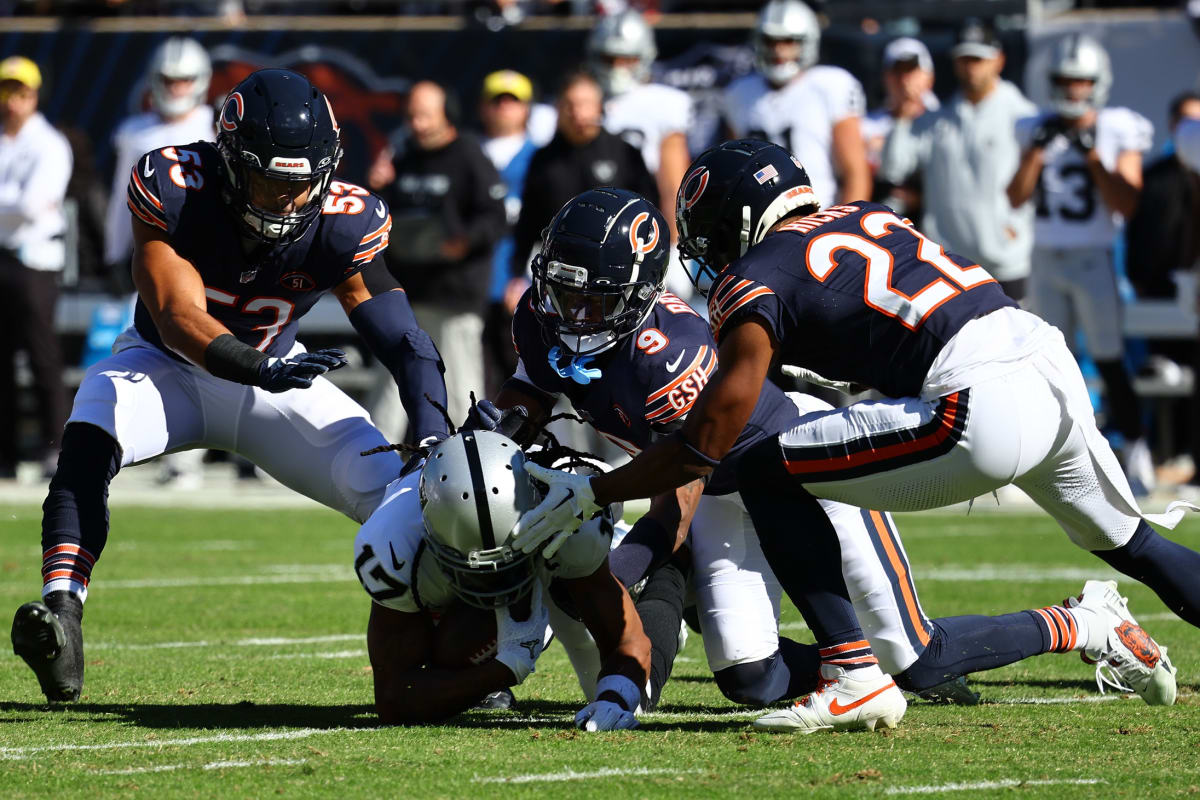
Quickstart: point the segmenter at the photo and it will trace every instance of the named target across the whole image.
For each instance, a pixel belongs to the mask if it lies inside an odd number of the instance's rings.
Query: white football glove
[[[551,558],[571,534],[602,508],[596,504],[590,477],[542,467],[526,461],[525,468],[529,475],[548,486],[547,494],[541,503],[521,516],[512,532],[512,547],[526,553],[533,552],[549,539],[542,553],[545,558]]]
[[[545,642],[549,618],[548,611],[542,602],[542,589],[540,583],[535,580],[531,593],[531,608],[527,620],[514,620],[508,608],[497,609],[497,652],[495,659],[510,668],[518,685],[535,670],[535,663]]]
[[[633,713],[622,708],[616,703],[609,701],[594,701],[579,711],[575,717],[575,724],[577,728],[587,731],[607,731],[636,728],[640,724]]]

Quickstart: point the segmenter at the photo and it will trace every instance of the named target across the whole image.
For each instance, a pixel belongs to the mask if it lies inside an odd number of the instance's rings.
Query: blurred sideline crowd
[[[900,37],[888,42],[882,60],[883,103],[870,110],[859,77],[819,61],[821,28],[816,14],[800,0],[771,0],[759,13],[751,39],[753,69],[724,88],[710,138],[756,137],[788,147],[804,165],[823,206],[863,199],[882,201],[913,220],[930,238],[986,267],[1012,297],[1057,326],[1075,343],[1097,387],[1097,405],[1137,493],[1151,492],[1160,478],[1200,489],[1200,395],[1179,402],[1171,435],[1150,446],[1158,419],[1134,388],[1139,370],[1180,377],[1200,364],[1195,333],[1126,349],[1121,313],[1131,286],[1139,299],[1190,299],[1197,290],[1193,271],[1200,249],[1200,178],[1171,147],[1151,153],[1152,125],[1139,111],[1107,105],[1113,70],[1104,46],[1089,36],[1069,33],[1056,43],[1047,76],[1051,102],[1039,109],[1018,86],[1002,78],[1006,53],[990,25],[971,19],[960,29],[950,54],[957,90],[948,97],[934,95],[934,59],[920,38]],[[655,200],[673,226],[676,194],[690,160],[703,147],[691,96],[651,79],[658,48],[646,14],[686,6],[665,1],[646,7],[613,2],[591,31],[581,65],[552,87],[535,87],[528,76],[505,68],[487,74],[475,97],[461,98],[432,80],[413,83],[403,101],[405,126],[374,159],[366,175],[346,175],[384,197],[394,217],[387,264],[408,293],[417,319],[444,355],[451,419],[465,419],[469,392],[490,396],[516,366],[508,327],[545,224],[570,197],[591,187],[614,184]],[[130,296],[131,230],[125,196],[130,170],[144,151],[215,137],[211,61],[193,38],[173,37],[159,47],[148,64],[149,108],[122,121],[113,135],[114,167],[110,177],[97,174],[86,132],[58,130],[36,110],[43,79],[38,63],[19,55],[0,61],[0,359],[0,479],[15,477],[19,461],[36,461],[47,476],[55,469],[57,442],[69,405],[55,311],[69,244],[109,278],[112,294]],[[389,372],[376,364],[364,394],[374,421],[392,441],[402,441],[407,423]],[[160,480],[184,488],[199,484],[201,451],[164,457]],[[1200,96],[1183,75],[1168,111],[1170,133],[1187,120],[1200,120]],[[84,351],[84,366],[103,355],[123,323],[97,319]],[[29,376],[37,433],[22,434],[18,351]],[[679,264],[667,287],[704,313]],[[591,13],[596,3],[498,3],[526,9],[550,5]],[[480,130],[466,130],[464,102],[475,104]]]

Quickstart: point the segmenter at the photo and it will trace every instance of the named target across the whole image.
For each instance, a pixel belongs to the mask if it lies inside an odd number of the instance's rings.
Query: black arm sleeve
[[[433,399],[444,408],[447,402],[443,363],[434,342],[417,324],[405,293],[399,287],[377,293],[372,287],[372,297],[356,306],[349,315],[350,322],[372,352],[391,372],[398,386],[402,403],[409,418],[414,440],[418,442],[431,435],[445,435],[447,431],[445,417],[428,400]],[[381,258],[376,258],[364,271],[364,279],[369,287],[395,286]]]

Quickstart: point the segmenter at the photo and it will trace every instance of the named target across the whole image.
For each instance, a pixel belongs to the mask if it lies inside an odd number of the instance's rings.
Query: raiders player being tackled
[[[1158,535],[1146,520],[1173,525],[1183,511],[1149,518],[1141,512],[1108,444],[1097,430],[1085,385],[1059,331],[1016,307],[984,269],[939,247],[886,207],[862,201],[820,211],[804,169],[788,151],[763,141],[739,140],[717,145],[694,161],[677,200],[682,251],[694,264],[698,287],[705,292],[722,368],[710,378],[679,431],[656,442],[623,467],[595,478],[533,469],[549,487],[546,499],[518,522],[515,545],[526,551],[557,538],[611,501],[656,496],[716,472],[755,414],[770,365],[777,358],[831,380],[871,387],[884,398],[806,415],[784,432],[762,439],[740,456],[736,483],[772,571],[801,611],[821,648],[821,685],[800,703],[760,720],[763,727],[804,731],[895,723],[905,704],[893,680],[882,672],[853,608],[842,572],[838,536],[817,498],[886,510],[920,510],[968,500],[1014,482],[1055,517],[1073,541],[1152,589],[1183,619],[1200,625],[1200,555]],[[1149,681],[1174,683],[1170,668],[1158,650],[1138,647]]]
[[[446,402],[441,360],[431,339],[417,326],[407,300],[382,261],[391,222],[385,203],[364,189],[332,178],[342,153],[338,126],[326,96],[299,73],[273,69],[253,73],[232,90],[219,117],[217,142],[182,143],[144,154],[131,171],[127,196],[134,237],[133,278],[139,292],[134,325],[117,340],[113,355],[87,370],[63,435],[58,468],[42,508],[43,599],[18,608],[11,631],[14,650],[33,669],[49,701],[77,700],[83,684],[82,612],[93,570],[108,537],[107,486],[120,468],[178,450],[209,447],[239,453],[287,486],[360,522],[370,515],[403,465],[394,452],[363,458],[359,453],[385,443],[364,409],[322,376],[347,363],[341,350],[308,351],[296,341],[297,322],[325,292],[333,294],[375,356],[391,369],[419,438],[445,437],[445,421],[424,396]]]
[[[552,555],[519,552],[511,546],[511,529],[521,514],[537,503],[541,495],[525,469],[527,457],[514,441],[495,431],[469,430],[455,434],[431,449],[419,470],[413,469],[390,485],[382,505],[360,529],[355,545],[355,571],[372,601],[367,634],[378,716],[386,724],[411,724],[440,721],[471,707],[492,692],[521,683],[533,671],[550,626],[569,649],[590,638],[600,661],[599,677],[580,673],[581,687],[590,703],[575,716],[577,726],[589,731],[637,727],[636,712],[645,702],[650,646],[628,593],[611,575],[607,558],[614,528],[610,511],[589,521]],[[495,612],[495,641],[464,663],[439,663],[438,627],[463,612],[463,605]],[[553,449],[540,454],[554,459]]]

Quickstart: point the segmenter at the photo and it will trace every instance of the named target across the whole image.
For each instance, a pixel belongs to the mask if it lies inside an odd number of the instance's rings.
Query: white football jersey
[[[215,141],[214,111],[210,105],[201,104],[184,118],[174,122],[165,122],[156,112],[147,112],[130,117],[120,124],[113,135],[114,165],[113,180],[106,217],[104,259],[110,265],[128,258],[132,250],[132,233],[126,197],[130,171],[142,155],[155,149],[198,141]]]
[[[1060,134],[1044,149],[1044,167],[1033,198],[1035,210],[1035,246],[1055,248],[1111,247],[1121,218],[1105,205],[1087,167],[1084,153]],[[1154,126],[1144,117],[1126,107],[1102,108],[1097,115],[1095,131],[1097,153],[1106,169],[1113,170],[1121,153],[1127,151],[1143,152],[1151,147]],[[1016,131],[1021,147],[1027,147],[1039,126],[1050,116],[1050,111],[1017,121]]]
[[[674,133],[688,134],[692,119],[692,100],[684,91],[661,84],[646,83],[606,100],[604,123],[606,130],[623,138],[641,152],[647,168],[652,174],[656,174],[660,164],[661,146],[664,139]]]
[[[419,499],[420,469],[392,482],[387,488],[383,501],[359,530],[355,542],[355,571],[363,587],[376,603],[408,614],[424,610],[441,611],[452,603],[454,596],[449,581],[424,544],[424,526]],[[575,579],[592,574],[603,562],[611,546],[614,527],[606,514],[584,523],[549,561],[542,559],[539,581],[543,589],[548,589],[551,578]]]
[[[756,72],[735,81],[725,90],[723,116],[734,136],[765,139],[789,149],[803,164],[822,207],[832,206],[837,194],[837,181],[832,159],[832,129],[835,124],[850,117],[861,117],[865,108],[865,98],[861,84],[849,72],[837,67],[818,65],[808,69],[798,78],[778,89],[771,87],[763,76]]]

